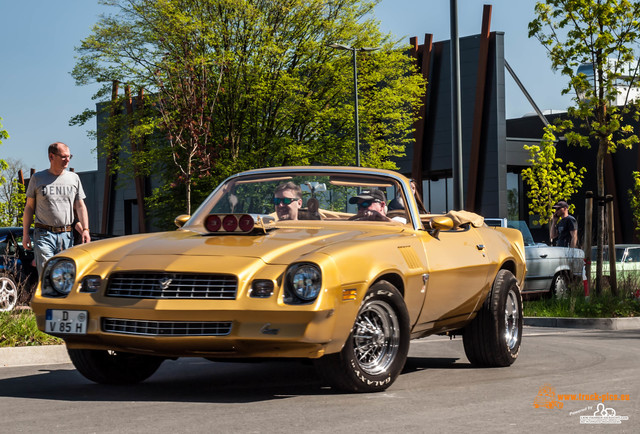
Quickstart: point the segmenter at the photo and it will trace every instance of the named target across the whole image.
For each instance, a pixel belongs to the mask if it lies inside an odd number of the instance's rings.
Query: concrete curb
[[[0,348],[0,368],[5,367],[11,367],[41,365],[62,364],[71,363],[67,353],[65,345],[44,345],[42,346],[14,347]],[[640,317],[626,318],[562,318],[524,317],[524,325],[538,327],[576,328],[581,329],[614,330],[625,330],[640,329]]]
[[[582,329],[613,330],[627,330],[640,329],[640,317],[618,318],[570,318],[548,317],[524,317],[524,325],[539,327],[577,328]]]
[[[27,366],[57,364],[71,363],[67,353],[65,345],[44,345],[40,346],[10,347],[0,348],[0,368],[5,367]]]

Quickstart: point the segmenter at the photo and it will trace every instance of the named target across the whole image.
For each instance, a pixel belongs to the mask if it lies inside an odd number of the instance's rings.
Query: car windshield
[[[15,253],[15,248],[11,238],[9,232],[5,232],[7,233],[0,234],[0,255],[11,255]]]
[[[274,222],[305,220],[340,220],[349,221],[356,220],[364,209],[371,209],[387,218],[371,219],[389,223],[410,223],[409,214],[405,208],[406,201],[403,189],[408,185],[400,175],[390,176],[356,171],[352,172],[346,171],[331,173],[320,171],[314,173],[310,169],[296,173],[294,170],[283,172],[266,171],[257,173],[249,172],[229,179],[214,191],[195,213],[185,228],[200,225],[209,214],[246,214],[270,217]]]
[[[533,239],[532,235],[525,221],[519,221],[509,220],[507,223],[507,227],[518,229],[522,233],[525,246],[535,246],[536,244]]]
[[[626,247],[615,247],[616,255],[616,262],[622,262],[625,252]],[[609,261],[609,251],[608,246],[603,246],[603,261]],[[597,246],[593,246],[591,252],[591,259],[594,263],[597,259]]]
[[[639,263],[640,261],[640,247],[629,247],[627,251],[627,256],[625,259],[626,262],[632,262]]]

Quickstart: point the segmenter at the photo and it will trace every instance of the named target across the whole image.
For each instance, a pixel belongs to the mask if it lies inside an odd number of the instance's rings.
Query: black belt
[[[73,229],[72,225],[57,227],[50,226],[38,223],[36,223],[33,225],[37,228],[44,229],[50,232],[57,233],[69,232]]]

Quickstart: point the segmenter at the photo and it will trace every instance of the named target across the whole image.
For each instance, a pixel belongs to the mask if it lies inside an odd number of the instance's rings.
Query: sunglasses
[[[289,205],[293,202],[298,200],[300,199],[292,198],[278,198],[274,197],[273,200],[274,205],[278,206],[278,205],[282,204]]]
[[[66,159],[71,160],[73,157],[73,155],[64,156],[56,153],[53,154],[59,157],[64,160]]]
[[[358,202],[357,204],[358,208],[363,209],[368,208],[374,203],[379,203],[382,201],[375,199],[374,200]]]

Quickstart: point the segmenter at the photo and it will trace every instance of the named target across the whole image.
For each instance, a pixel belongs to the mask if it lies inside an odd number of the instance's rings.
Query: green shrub
[[[600,295],[592,295],[587,298],[584,295],[583,288],[572,288],[571,292],[568,296],[561,298],[554,297],[537,300],[525,300],[523,308],[525,316],[539,317],[604,318],[627,317],[640,316],[640,300],[630,293],[621,291],[619,296],[613,296],[606,287]]]
[[[28,346],[62,344],[63,342],[61,339],[51,336],[38,330],[36,323],[35,314],[29,309],[21,309],[10,312],[0,312],[0,347]]]

